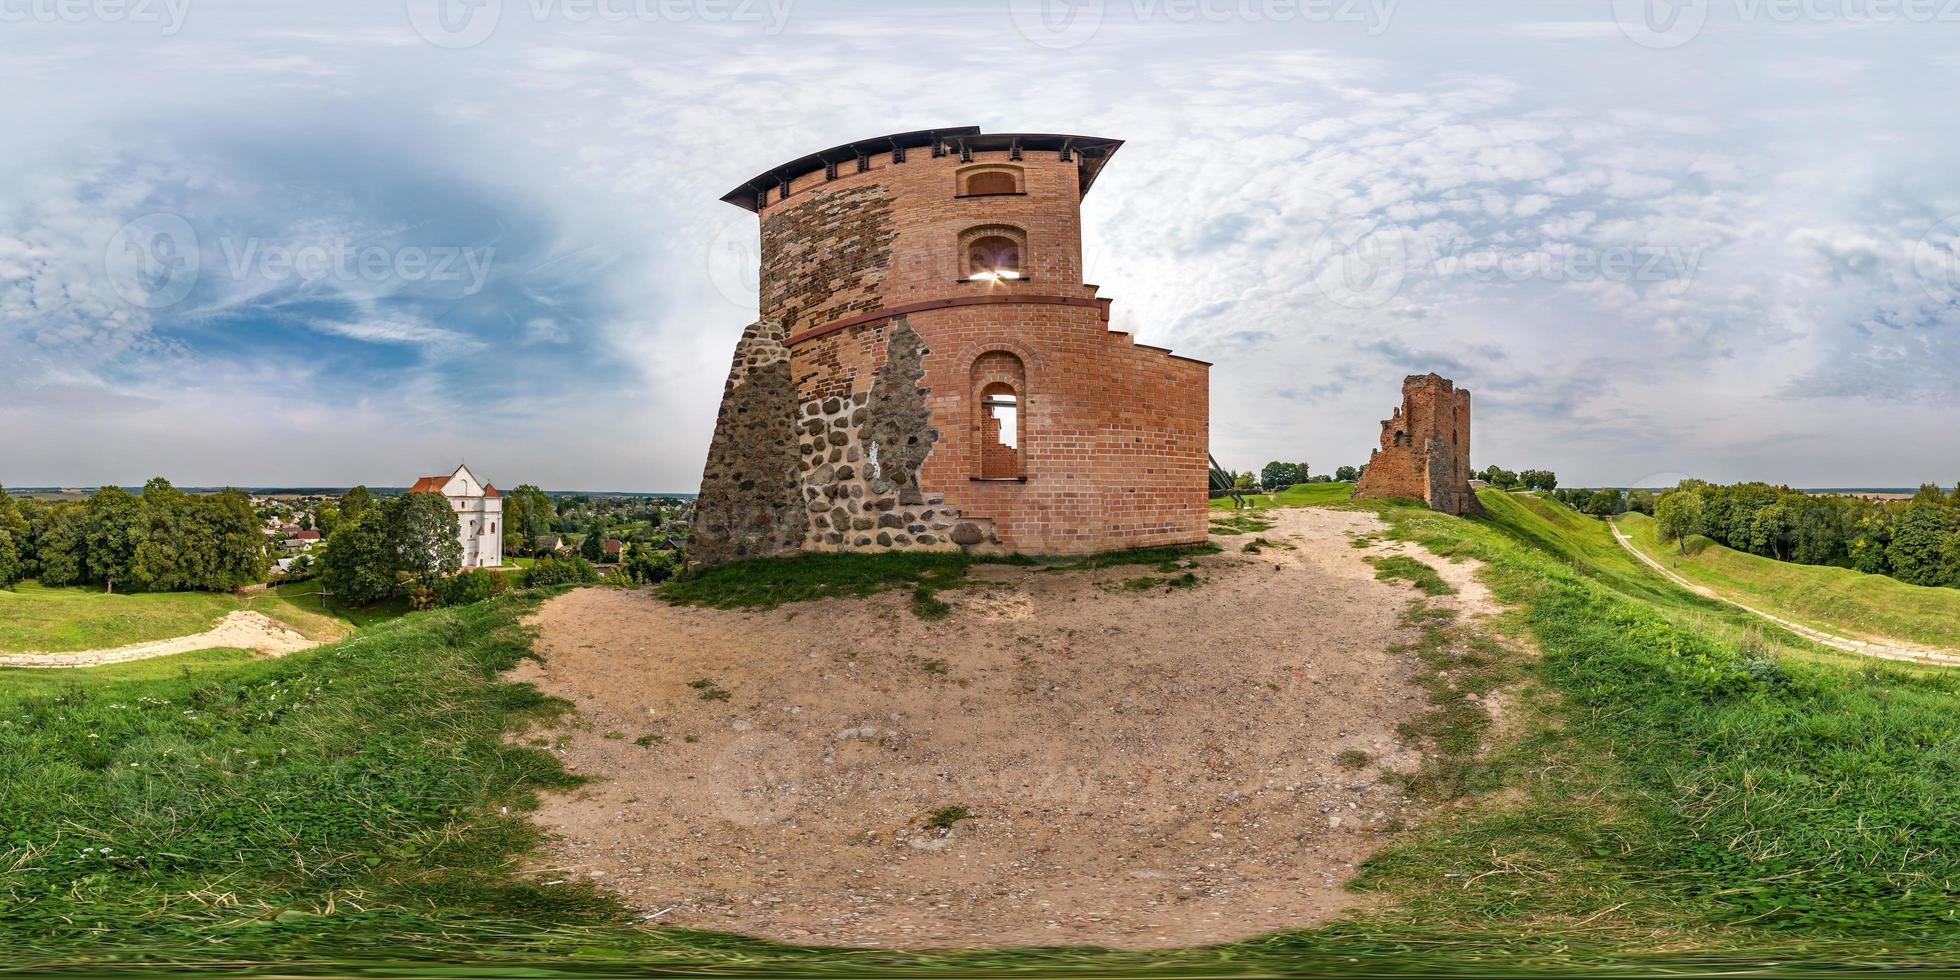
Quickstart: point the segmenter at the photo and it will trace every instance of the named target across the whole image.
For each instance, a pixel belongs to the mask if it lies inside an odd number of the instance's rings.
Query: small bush
[[[542,558],[523,574],[525,587],[535,587],[592,583],[598,581],[598,573],[591,563],[581,557],[574,556],[566,559]]]
[[[499,576],[482,569],[472,569],[437,580],[433,588],[443,606],[460,606],[486,600],[497,594]]]

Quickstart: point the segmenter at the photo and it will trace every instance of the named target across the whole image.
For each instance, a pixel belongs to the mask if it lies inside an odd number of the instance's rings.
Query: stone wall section
[[[918,473],[940,438],[928,406],[929,391],[918,386],[928,348],[903,316],[865,332],[881,350],[875,359],[855,359],[848,370],[836,354],[850,339],[838,334],[826,361],[842,376],[807,379],[797,444],[802,458],[802,492],[811,521],[804,547],[814,551],[859,550],[949,550],[997,544],[990,521],[964,519],[957,509],[947,506],[944,494],[924,490]],[[853,344],[855,353],[866,354],[863,344]]]
[[[749,326],[737,344],[709,451],[689,539],[688,557],[692,563],[709,564],[790,553],[804,542],[807,523],[801,493],[801,462],[794,425],[798,400],[782,323],[763,319]]]
[[[1356,498],[1404,498],[1424,501],[1434,510],[1452,514],[1482,514],[1482,507],[1470,487],[1470,393],[1434,373],[1405,378],[1402,403],[1383,424],[1379,448],[1375,450],[1352,496]]]

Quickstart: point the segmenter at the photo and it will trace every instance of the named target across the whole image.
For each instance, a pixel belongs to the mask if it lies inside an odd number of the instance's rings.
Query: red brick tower
[[[971,127],[891,135],[836,147],[771,169],[723,198],[761,215],[761,316],[739,345],[704,477],[690,554],[703,563],[798,550],[985,549],[1061,554],[1204,540],[1206,532],[1208,364],[1142,345],[1108,328],[1109,302],[1082,281],[1080,201],[1121,143],[1084,136],[982,133]]]
[[[1372,453],[1367,467],[1351,496],[1355,498],[1399,497],[1426,501],[1433,509],[1452,514],[1483,513],[1482,507],[1470,487],[1470,392],[1433,373],[1405,378],[1402,403],[1382,425],[1380,447]]]

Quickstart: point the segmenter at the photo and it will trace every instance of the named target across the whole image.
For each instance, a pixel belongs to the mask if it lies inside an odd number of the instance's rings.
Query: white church
[[[441,494],[449,501],[457,516],[462,547],[461,568],[490,568],[502,565],[502,497],[493,486],[482,482],[464,465],[459,465],[451,475],[422,477],[409,488],[408,493],[428,492]]]

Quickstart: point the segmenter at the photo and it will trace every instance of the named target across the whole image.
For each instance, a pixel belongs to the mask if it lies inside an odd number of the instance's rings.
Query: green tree
[[[1697,490],[1673,490],[1662,495],[1655,506],[1655,518],[1663,541],[1677,541],[1681,552],[1685,554],[1685,537],[1698,532],[1702,517],[1702,497]]]
[[[1272,461],[1262,468],[1259,484],[1269,489],[1276,489],[1307,482],[1309,477],[1309,468],[1307,464]]]
[[[317,527],[323,538],[329,538],[338,527],[342,519],[342,515],[339,507],[332,503],[320,503],[315,509]]]
[[[1360,476],[1359,470],[1353,466],[1344,465],[1336,468],[1335,475],[1336,482],[1356,482]]]
[[[104,583],[106,592],[113,593],[117,580],[127,580],[131,573],[140,532],[140,506],[137,499],[119,487],[101,487],[86,503],[87,530],[86,567],[89,579]]]
[[[1931,586],[1945,584],[1944,552],[1949,537],[1954,531],[1953,508],[1947,506],[1937,488],[1922,488],[1896,523],[1886,556],[1895,577],[1910,584]],[[1935,491],[1929,496],[1927,489]]]
[[[462,553],[460,524],[446,497],[436,493],[413,493],[397,498],[388,505],[390,530],[397,553],[399,570],[423,576],[448,574],[460,568]]]
[[[603,561],[605,554],[603,543],[603,533],[596,529],[587,533],[581,541],[578,554],[588,562],[597,563]]]
[[[27,572],[28,523],[14,499],[0,485],[0,587],[10,587],[24,578]]]
[[[185,525],[191,521],[191,506],[185,495],[161,476],[147,482],[138,503],[138,520],[134,535],[136,540],[129,568],[130,590],[173,590],[184,586],[182,566],[188,557],[184,553],[192,537]]]
[[[1869,574],[1891,574],[1891,568],[1886,551],[1892,536],[1892,513],[1888,508],[1872,506],[1863,509],[1854,520],[1847,545],[1847,553],[1853,568]]]
[[[346,523],[357,521],[373,506],[373,498],[365,485],[356,485],[341,496],[339,506],[341,520]]]
[[[221,492],[198,499],[201,544],[197,554],[209,563],[192,569],[191,583],[194,587],[215,591],[227,591],[265,580],[272,560],[247,494],[237,488],[227,488]]]
[[[388,598],[395,590],[398,555],[393,543],[388,515],[378,508],[364,509],[360,519],[344,524],[338,533],[327,541],[320,560],[322,581],[330,597],[346,605],[366,605]]]
[[[1624,496],[1618,488],[1608,488],[1591,493],[1582,509],[1583,513],[1599,516],[1614,516],[1625,512]]]
[[[34,543],[35,574],[44,585],[56,587],[76,584],[87,580],[87,544],[89,523],[86,505],[65,501],[46,510],[45,523],[36,536]]]
[[[536,553],[538,537],[551,533],[556,516],[551,498],[535,485],[523,484],[506,494],[504,505],[506,550],[511,553]]]

